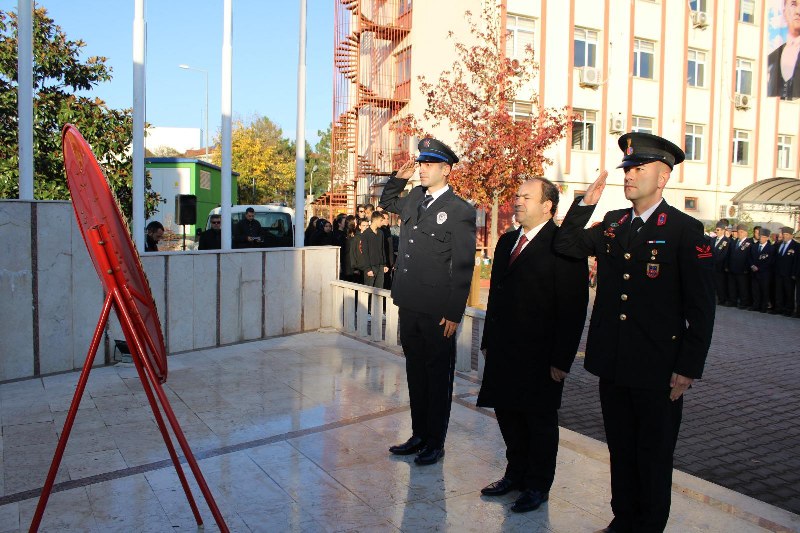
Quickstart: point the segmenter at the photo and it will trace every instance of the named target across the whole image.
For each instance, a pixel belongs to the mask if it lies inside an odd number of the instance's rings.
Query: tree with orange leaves
[[[533,50],[528,46],[522,59],[510,59],[505,55],[499,8],[491,2],[487,2],[477,21],[469,10],[465,13],[475,44],[454,43],[458,58],[449,69],[443,72],[435,84],[428,82],[423,75],[419,77],[421,93],[427,97],[427,107],[422,118],[433,128],[443,123],[457,134],[456,151],[464,156],[450,175],[449,183],[457,194],[474,201],[480,208],[493,208],[495,221],[498,203],[504,203],[512,198],[521,180],[527,176],[543,176],[544,168],[553,163],[544,152],[565,136],[570,123],[566,109],[545,108],[540,102],[532,84],[538,72]],[[418,118],[410,114],[397,120],[394,127],[399,133],[410,136],[425,137],[426,132]],[[516,101],[530,104],[531,115],[523,117],[511,115],[511,107]]]

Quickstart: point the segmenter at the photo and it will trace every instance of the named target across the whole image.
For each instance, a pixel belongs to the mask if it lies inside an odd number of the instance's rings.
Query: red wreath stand
[[[101,170],[89,146],[74,126],[66,125],[61,134],[68,185],[72,196],[76,217],[89,253],[105,291],[106,297],[48,474],[29,531],[38,531],[89,376],[96,353],[113,307],[117,315],[143,388],[197,523],[203,525],[202,519],[164,421],[166,417],[212,514],[221,532],[229,531],[177,420],[162,386],[167,380],[167,360],[160,324],[148,282],[115,199]]]

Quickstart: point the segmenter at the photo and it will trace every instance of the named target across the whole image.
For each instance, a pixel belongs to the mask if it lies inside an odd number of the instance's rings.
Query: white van
[[[278,204],[268,204],[266,205],[235,205],[231,207],[231,226],[232,230],[240,220],[244,218],[246,210],[251,206],[255,211],[255,219],[261,224],[263,243],[261,247],[293,247],[293,232],[294,210]],[[218,207],[210,211],[205,227],[206,230],[210,229],[210,215],[219,215],[222,209]]]

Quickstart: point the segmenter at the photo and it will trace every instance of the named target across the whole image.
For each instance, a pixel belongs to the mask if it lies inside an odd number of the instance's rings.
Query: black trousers
[[[401,342],[406,360],[406,369],[409,391],[413,435],[421,438],[430,446],[435,448],[444,446],[449,421],[452,398],[456,350],[455,335],[449,338],[444,337],[444,325],[438,325],[442,318],[401,308],[399,314]]]
[[[365,271],[363,278],[363,284],[372,287],[383,288],[384,281],[384,277],[383,265],[370,267],[374,275],[369,277]]]
[[[775,308],[776,312],[790,314],[794,311],[795,305],[794,299],[795,297],[795,281],[789,276],[776,275],[775,278],[776,291],[775,300]]]
[[[506,456],[508,462],[504,477],[524,484],[525,488],[548,493],[554,481],[559,438],[558,418],[557,410],[525,411],[511,409],[495,408],[496,417],[507,449]]]
[[[729,299],[730,303],[748,307],[752,305],[749,274],[747,273],[739,274],[729,273],[728,279],[729,283]]]
[[[771,303],[770,296],[770,281],[771,275],[763,276],[754,275],[752,278],[752,296],[753,306],[756,310],[765,311],[769,308]]]
[[[714,271],[714,279],[716,291],[717,301],[720,304],[728,302],[728,281],[727,283],[728,274],[723,271]]]
[[[652,390],[618,386],[601,378],[600,385],[600,397],[606,436],[610,454],[612,499],[611,505],[614,516],[611,526],[616,531],[626,533],[663,532],[670,513],[673,457],[681,420],[683,398],[670,402],[668,389]]]

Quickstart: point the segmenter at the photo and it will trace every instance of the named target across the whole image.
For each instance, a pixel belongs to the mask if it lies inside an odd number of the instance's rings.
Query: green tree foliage
[[[331,176],[331,143],[332,127],[330,124],[325,131],[318,130],[317,134],[319,139],[310,158],[307,158],[306,171],[307,175],[306,180],[306,187],[307,191],[311,177],[310,172],[316,165],[317,169],[313,174],[313,195],[318,196],[329,189]]]
[[[34,98],[34,194],[37,199],[69,199],[61,152],[61,128],[67,123],[75,124],[89,144],[104,170],[126,216],[131,217],[132,195],[132,160],[129,154],[132,141],[132,113],[130,109],[120,110],[110,109],[102,100],[79,95],[78,91],[89,91],[97,85],[111,80],[111,68],[106,65],[106,58],[93,56],[83,61],[79,57],[85,44],[82,40],[70,41],[63,31],[47,14],[45,8],[35,8],[34,13],[33,42],[34,62],[33,70]],[[17,62],[17,13],[0,11],[0,198],[18,198]],[[147,217],[156,212],[160,199],[159,195],[151,190],[148,178],[146,186]]]

